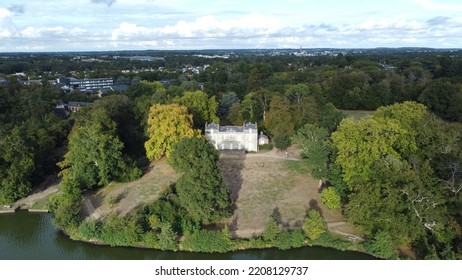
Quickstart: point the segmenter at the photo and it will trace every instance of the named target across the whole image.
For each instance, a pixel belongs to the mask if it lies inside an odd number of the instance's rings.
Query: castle
[[[205,136],[217,150],[234,150],[257,151],[260,137],[262,141],[269,139],[264,135],[258,136],[258,132],[257,125],[249,122],[244,124],[241,126],[221,126],[215,123],[205,124]]]

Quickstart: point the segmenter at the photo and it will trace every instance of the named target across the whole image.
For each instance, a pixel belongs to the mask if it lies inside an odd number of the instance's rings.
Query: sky
[[[362,0],[355,1],[319,0],[167,0],[19,0],[0,0],[0,52],[73,51],[144,50],[150,49],[159,50],[286,48],[352,48],[407,47],[462,48],[462,0]]]

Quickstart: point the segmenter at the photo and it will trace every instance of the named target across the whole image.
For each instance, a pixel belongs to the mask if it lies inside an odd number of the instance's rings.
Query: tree
[[[173,144],[179,141],[184,137],[192,137],[197,135],[200,133],[192,128],[193,123],[192,116],[188,113],[188,109],[184,106],[173,104],[166,105],[156,104],[150,108],[148,119],[148,131],[149,139],[145,143],[145,147],[148,159],[151,160],[156,160],[165,155],[169,158]]]
[[[69,140],[69,151],[65,156],[64,160],[58,164],[62,169],[61,174],[66,182],[71,177],[82,189],[105,185],[114,180],[122,181],[135,179],[142,174],[137,168],[131,169],[125,162],[122,155],[124,145],[116,135],[116,124],[103,116],[99,119],[95,119],[82,126],[76,125],[70,135]]]
[[[312,166],[312,175],[317,179],[321,179],[327,177],[327,164],[329,155],[331,151],[330,144],[328,137],[328,132],[326,129],[317,127],[317,126],[311,124],[307,124],[299,129],[296,134],[293,138],[301,147],[301,154],[304,159]]]
[[[161,231],[158,235],[158,243],[160,247],[160,249],[165,250],[174,250],[176,247],[176,239],[177,237],[175,233],[169,224],[165,224],[161,227]]]
[[[294,131],[294,124],[290,110],[290,106],[288,100],[284,97],[274,96],[271,101],[269,105],[270,109],[266,115],[265,122],[265,127],[268,129],[272,136],[281,135],[286,135],[291,136]]]
[[[319,211],[313,209],[308,212],[308,216],[309,217],[305,218],[303,225],[303,229],[302,227],[304,233],[308,238],[312,240],[316,240],[319,236],[326,232],[324,221],[319,212]]]
[[[10,203],[27,195],[31,188],[31,184],[30,179],[35,169],[33,151],[26,143],[27,141],[18,129],[13,129],[10,135],[9,135],[0,141],[0,203]]]
[[[341,203],[341,199],[335,188],[331,187],[330,187],[323,190],[320,196],[323,203],[328,209],[332,210],[337,209],[340,207]]]
[[[206,122],[220,122],[216,115],[218,107],[218,103],[216,100],[215,95],[209,98],[207,94],[201,91],[197,91],[193,92],[189,91],[190,92],[185,92],[183,96],[178,101],[180,105],[186,106],[193,117],[194,127],[198,129],[203,129]]]
[[[208,224],[214,223],[229,215],[229,208],[231,204],[230,197],[230,191],[227,185],[223,181],[219,170],[216,164],[218,160],[218,151],[204,138],[196,138],[184,138],[174,145],[169,161],[173,168],[179,172],[183,172],[183,175],[176,182],[175,187],[180,206],[184,208],[193,221]]]
[[[380,231],[375,234],[373,239],[367,243],[365,245],[366,250],[376,256],[386,259],[396,259],[397,255],[393,247],[393,241],[390,235],[385,232],[381,231]]]
[[[265,225],[265,228],[263,232],[262,236],[265,241],[274,241],[281,231],[276,221],[273,217],[270,217]]]
[[[432,82],[418,97],[418,101],[424,104],[431,110],[441,117],[449,120],[458,121],[462,116],[462,93],[458,90],[457,86],[453,84],[449,81],[445,79],[439,79]]]
[[[273,139],[274,146],[280,150],[284,150],[288,148],[291,144],[291,140],[289,136],[285,134],[278,134],[274,136]]]

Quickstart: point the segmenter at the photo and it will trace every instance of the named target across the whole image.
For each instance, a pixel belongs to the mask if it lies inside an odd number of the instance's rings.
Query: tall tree
[[[206,122],[219,122],[217,115],[218,104],[216,100],[215,95],[209,98],[207,94],[201,91],[197,91],[193,92],[185,92],[183,96],[179,99],[179,103],[184,106],[186,106],[193,117],[193,121],[195,129],[203,129]]]
[[[187,107],[176,104],[165,105],[157,104],[150,108],[148,119],[148,133],[149,139],[145,143],[145,147],[148,159],[152,160],[159,159],[165,155],[169,158],[173,144],[179,141],[184,137],[192,137],[197,135],[200,133],[192,128],[193,124],[192,115],[188,113]]]
[[[177,180],[175,187],[180,204],[186,211],[193,221],[208,224],[214,223],[230,214],[229,209],[231,203],[229,187],[223,182],[220,171],[217,167],[216,163],[219,157],[217,150],[204,138],[184,138],[178,142],[173,147],[173,151],[169,159],[169,163],[178,171],[184,174]]]

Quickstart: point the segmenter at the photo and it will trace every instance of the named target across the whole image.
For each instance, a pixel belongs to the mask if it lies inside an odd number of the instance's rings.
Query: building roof
[[[244,124],[244,129],[257,129],[257,128],[256,124],[254,124],[249,122]]]
[[[220,126],[219,129],[220,132],[243,132],[243,127],[241,126]]]
[[[209,124],[206,124],[205,130],[206,128],[206,130],[209,129],[219,130],[219,127],[221,127],[217,124],[213,122]]]
[[[267,136],[262,133],[261,132],[258,138],[259,139],[269,139],[268,136]]]
[[[76,107],[82,107],[87,106],[91,104],[90,102],[77,102],[71,101],[69,102],[68,102],[67,106]]]
[[[246,129],[257,129],[257,128],[256,124],[248,123],[247,123],[242,126],[221,126],[218,124],[213,122],[209,124],[206,124],[205,129],[208,130],[217,130],[220,132],[242,132]]]

